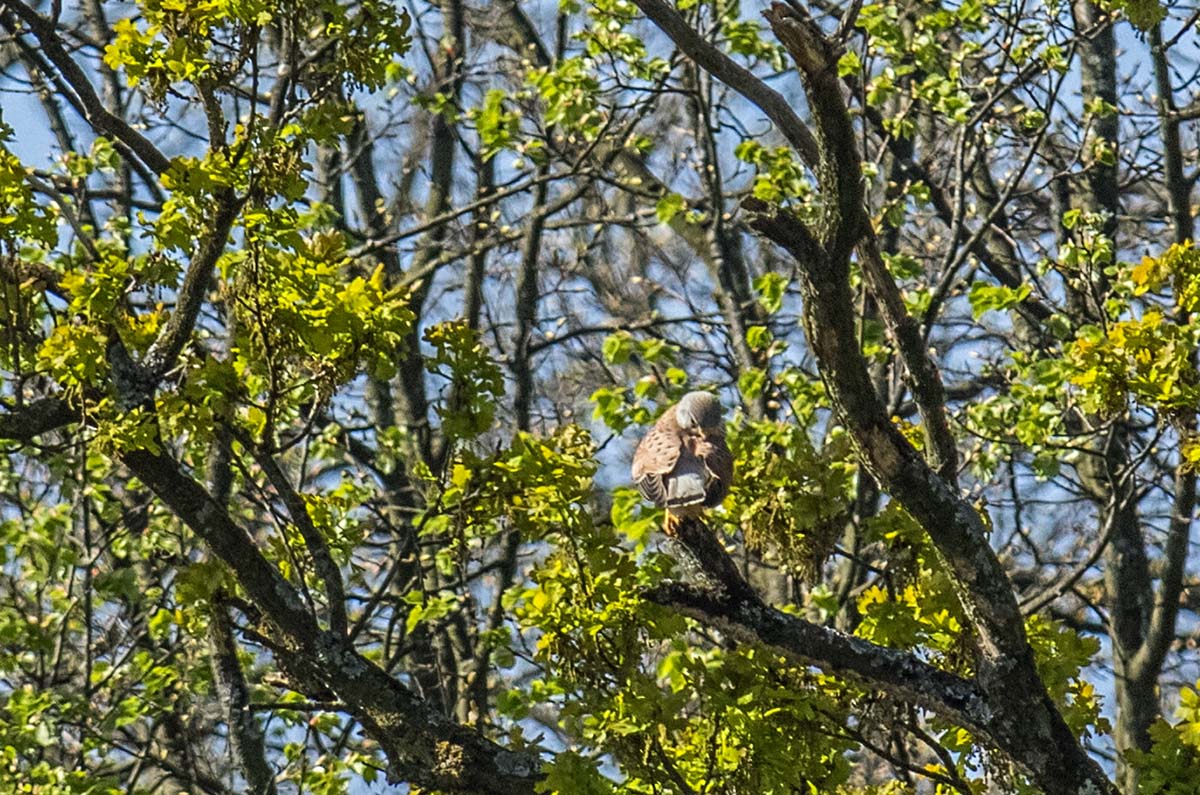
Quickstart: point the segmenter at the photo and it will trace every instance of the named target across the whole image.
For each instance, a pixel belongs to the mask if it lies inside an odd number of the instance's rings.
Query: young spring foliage
[[[656,601],[664,586],[713,584],[686,548],[660,534],[663,516],[625,482],[629,445],[689,389],[718,390],[739,475],[727,499],[705,518],[777,623],[787,617],[952,684],[985,674],[978,612],[932,533],[883,488],[827,390],[835,374],[800,326],[809,266],[751,233],[747,196],[802,222],[837,221],[823,181],[832,162],[813,163],[724,82],[736,73],[704,66],[628,0],[534,4],[140,0],[11,10],[12,59],[51,117],[54,158],[24,163],[15,118],[0,124],[0,427],[0,795],[243,791],[360,792],[396,779],[421,792],[790,793],[1033,792],[1028,766],[893,681],[752,638],[746,628],[685,615]],[[1138,237],[1081,188],[1110,169],[1136,169],[1138,185],[1159,165],[1101,131],[1136,114],[1125,100],[1090,91],[1069,114],[1057,102],[1080,78],[1079,54],[1102,30],[1079,31],[1067,3],[1022,10],[994,0],[863,4],[819,21],[842,35],[824,73],[850,107],[870,230],[896,301],[875,294],[859,248],[845,273],[854,333],[846,335],[885,411],[878,436],[894,430],[918,454],[934,454],[910,369],[884,311],[897,307],[954,390],[945,407],[961,464],[950,489],[1014,575],[999,590],[1022,592],[1015,626],[1068,741],[1116,749],[1112,629],[1061,605],[1077,595],[1106,620],[1122,608],[1094,567],[1104,511],[1118,503],[1152,539],[1138,549],[1156,587],[1171,577],[1165,495],[1198,466],[1200,256],[1192,243]],[[780,96],[828,145],[789,53],[748,3],[683,0],[668,5],[716,53]],[[1194,688],[1168,689],[1140,747],[1118,749],[1145,794],[1197,792],[1200,704]],[[1168,18],[1161,3],[1130,0],[1101,6],[1150,35]],[[1089,462],[1117,460],[1116,439],[1131,455],[1099,492],[1085,492]]]

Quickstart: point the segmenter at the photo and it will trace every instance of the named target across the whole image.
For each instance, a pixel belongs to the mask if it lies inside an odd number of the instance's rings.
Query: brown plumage
[[[705,509],[719,505],[728,493],[733,477],[733,458],[725,442],[721,405],[713,395],[703,392],[691,392],[666,411],[638,445],[632,464],[632,479],[644,497],[656,505],[667,509],[666,532],[671,535],[673,522],[681,518],[699,516]]]

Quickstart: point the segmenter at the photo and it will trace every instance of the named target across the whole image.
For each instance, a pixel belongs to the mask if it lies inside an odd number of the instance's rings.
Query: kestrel
[[[678,403],[667,410],[639,443],[632,461],[632,479],[643,496],[656,505],[667,509],[665,532],[670,536],[681,518],[699,516],[704,510],[719,505],[729,491],[733,476],[733,457],[725,441],[722,408],[716,397],[709,393],[696,391],[686,394]]]

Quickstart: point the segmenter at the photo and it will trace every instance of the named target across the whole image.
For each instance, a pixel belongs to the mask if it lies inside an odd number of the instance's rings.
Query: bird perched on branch
[[[697,391],[688,393],[676,404],[668,409],[639,443],[632,461],[632,479],[643,496],[654,504],[667,510],[664,532],[672,537],[681,519],[699,516],[706,509],[719,505],[729,491],[733,476],[733,457],[725,441],[722,407],[714,395]]]

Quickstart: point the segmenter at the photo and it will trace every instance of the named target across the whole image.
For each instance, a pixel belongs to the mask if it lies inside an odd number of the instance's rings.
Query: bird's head
[[[684,429],[697,430],[710,433],[723,433],[724,428],[723,424],[722,407],[718,399],[710,393],[699,391],[687,393],[679,402],[676,408],[676,419],[680,427]]]

